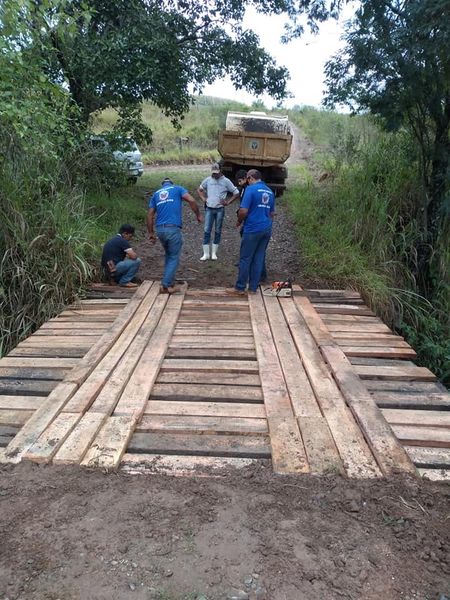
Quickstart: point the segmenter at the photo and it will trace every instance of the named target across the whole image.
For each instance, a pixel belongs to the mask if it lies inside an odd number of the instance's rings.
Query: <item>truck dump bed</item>
[[[282,164],[286,161],[290,154],[292,140],[292,136],[288,134],[261,133],[242,131],[234,131],[226,129],[219,131],[218,150],[224,160],[243,165],[256,167],[261,166],[273,166]]]

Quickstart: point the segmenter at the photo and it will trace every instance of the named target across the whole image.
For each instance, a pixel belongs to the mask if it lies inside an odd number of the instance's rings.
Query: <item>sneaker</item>
[[[230,288],[226,289],[226,294],[229,295],[240,296],[244,296],[246,295],[246,291],[235,289],[237,288]]]
[[[138,283],[129,282],[121,284],[118,284],[122,287],[129,288],[134,288],[138,287]]]

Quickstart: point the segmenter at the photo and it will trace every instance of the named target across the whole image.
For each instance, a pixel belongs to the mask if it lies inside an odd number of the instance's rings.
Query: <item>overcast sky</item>
[[[340,38],[342,34],[344,21],[352,16],[355,6],[347,6],[339,22],[331,20],[321,25],[319,34],[314,36],[305,28],[304,36],[287,44],[281,44],[280,39],[283,33],[284,18],[273,16],[269,17],[257,14],[254,9],[248,9],[244,23],[244,28],[251,29],[259,36],[263,47],[275,58],[278,64],[287,67],[291,77],[288,87],[293,97],[283,102],[288,108],[296,104],[320,107],[324,91],[324,66],[326,62],[342,45]],[[205,86],[203,94],[237,100],[250,104],[257,98],[243,91],[236,91],[228,79],[218,81],[211,85]],[[276,104],[270,97],[266,96],[261,98],[267,106],[272,107]]]

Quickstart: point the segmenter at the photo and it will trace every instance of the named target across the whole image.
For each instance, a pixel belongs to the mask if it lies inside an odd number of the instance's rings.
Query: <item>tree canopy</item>
[[[367,111],[380,116],[387,128],[409,127],[417,140],[421,152],[422,174],[426,193],[421,208],[425,243],[421,249],[424,267],[422,275],[425,290],[433,285],[430,270],[430,259],[437,240],[449,216],[450,110],[450,0],[365,0],[359,7],[353,20],[348,23],[345,36],[346,47],[327,63],[326,70],[327,96],[326,105],[330,107],[344,103],[355,111]]]
[[[40,53],[44,72],[51,80],[65,87],[80,110],[81,117],[86,122],[93,112],[109,107],[117,109],[120,119],[119,126],[126,130],[139,121],[139,107],[144,99],[153,102],[176,121],[188,110],[192,92],[199,92],[204,85],[228,74],[236,88],[241,88],[257,95],[265,93],[280,101],[287,96],[288,70],[280,65],[262,48],[255,32],[241,28],[245,10],[249,6],[268,16],[276,14],[286,16],[286,38],[298,35],[303,31],[303,17],[312,28],[330,16],[336,16],[342,0],[116,0],[4,0],[0,22],[1,32],[13,37],[17,49],[25,53]],[[7,26],[16,18],[18,22],[27,25],[18,30]]]

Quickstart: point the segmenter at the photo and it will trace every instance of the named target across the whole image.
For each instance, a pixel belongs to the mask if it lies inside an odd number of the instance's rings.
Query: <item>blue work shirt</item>
[[[260,181],[247,186],[240,204],[240,208],[248,209],[247,217],[245,218],[243,232],[246,233],[253,233],[263,231],[272,226],[272,219],[269,215],[274,212],[275,206],[275,197],[273,192],[264,182]]]
[[[154,193],[149,203],[149,208],[155,209],[156,213],[156,227],[165,224],[172,224],[182,228],[182,197],[189,192],[181,186],[175,185],[170,183],[166,183],[158,190]]]

